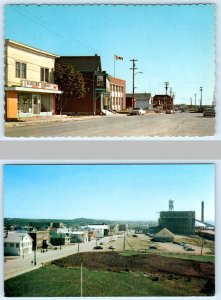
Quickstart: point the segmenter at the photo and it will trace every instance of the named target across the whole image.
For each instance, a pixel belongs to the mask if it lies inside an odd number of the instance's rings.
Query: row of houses
[[[116,233],[120,233],[127,229],[127,225],[118,225],[96,224],[90,224],[85,226],[81,226],[77,231],[75,228],[67,227],[60,223],[52,223],[49,230],[39,231],[34,228],[31,231],[24,228],[14,231],[5,231],[4,240],[4,255],[22,255],[31,253],[33,250],[41,248],[48,248],[48,247],[65,245],[73,243],[86,243],[90,241],[99,239]]]
[[[49,244],[49,239],[51,245],[55,246],[59,246],[68,244],[73,243],[85,243],[92,239],[97,239],[101,238],[105,236],[105,230],[109,230],[107,225],[91,225],[93,226],[83,228],[83,231],[73,231],[69,229],[65,228],[56,228],[56,230],[51,231],[50,236],[48,232],[7,232],[4,238],[4,256],[23,256],[32,253],[33,250],[40,248],[46,248]],[[174,242],[174,234],[165,228],[155,234],[152,240],[162,242]]]
[[[5,43],[5,116],[6,120],[13,120],[28,117],[41,117],[50,116],[61,113],[61,110],[58,104],[58,100],[61,96],[63,92],[54,81],[53,74],[56,64],[66,64],[74,66],[83,76],[86,88],[86,93],[82,99],[72,96],[65,96],[64,107],[62,108],[62,114],[71,115],[79,114],[84,115],[105,115],[109,111],[121,111],[131,107],[139,107],[145,109],[153,109],[159,106],[165,109],[170,109],[172,105],[172,98],[167,95],[156,95],[152,98],[150,93],[136,93],[134,99],[132,94],[126,94],[126,81],[122,79],[112,77],[106,71],[102,69],[101,57],[96,54],[93,56],[61,56],[20,43],[6,38]]]

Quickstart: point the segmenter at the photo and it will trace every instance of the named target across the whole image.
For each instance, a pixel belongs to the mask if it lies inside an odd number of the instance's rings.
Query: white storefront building
[[[60,56],[10,40],[5,40],[5,118],[9,120],[12,119],[17,119],[26,117],[43,116],[50,116],[55,113],[56,108],[55,105],[55,94],[61,94],[62,92],[58,90],[58,86],[53,83],[53,74],[55,63],[55,59]]]

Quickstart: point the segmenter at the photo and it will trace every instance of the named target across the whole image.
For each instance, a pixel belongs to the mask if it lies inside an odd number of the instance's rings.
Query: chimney
[[[204,201],[202,201],[201,206],[201,222],[204,222]]]

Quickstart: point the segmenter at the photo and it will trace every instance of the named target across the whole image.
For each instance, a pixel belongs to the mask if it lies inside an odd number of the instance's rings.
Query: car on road
[[[141,108],[134,108],[130,111],[130,115],[141,115],[145,114],[145,110],[144,110]]]
[[[190,246],[187,246],[183,248],[187,251],[195,251],[195,249]]]
[[[133,234],[132,237],[139,237],[135,234]]]
[[[149,246],[148,250],[149,249],[157,250],[156,249],[158,248],[155,246]]]
[[[114,250],[115,248],[116,247],[112,245],[111,247],[110,245],[108,249]]]
[[[203,112],[203,117],[215,117],[216,113],[215,114],[215,109],[213,108],[205,108]]]
[[[172,110],[166,110],[166,114],[173,114],[176,113]]]
[[[104,248],[101,246],[96,246],[92,249],[97,250],[102,250]]]

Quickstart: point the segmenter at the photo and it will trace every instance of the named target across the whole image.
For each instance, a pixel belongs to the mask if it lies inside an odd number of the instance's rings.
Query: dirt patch
[[[93,253],[89,252],[87,253],[80,253],[73,255],[57,260],[51,263],[58,266],[68,268],[76,267],[80,267],[82,262],[84,268],[96,270],[117,271],[126,271],[143,272],[151,274],[171,274],[190,277],[202,278],[207,279],[214,280],[215,274],[214,263],[208,263],[169,257],[165,257],[152,254],[144,255],[123,256],[119,253],[115,252],[105,252],[99,253],[97,252]]]

